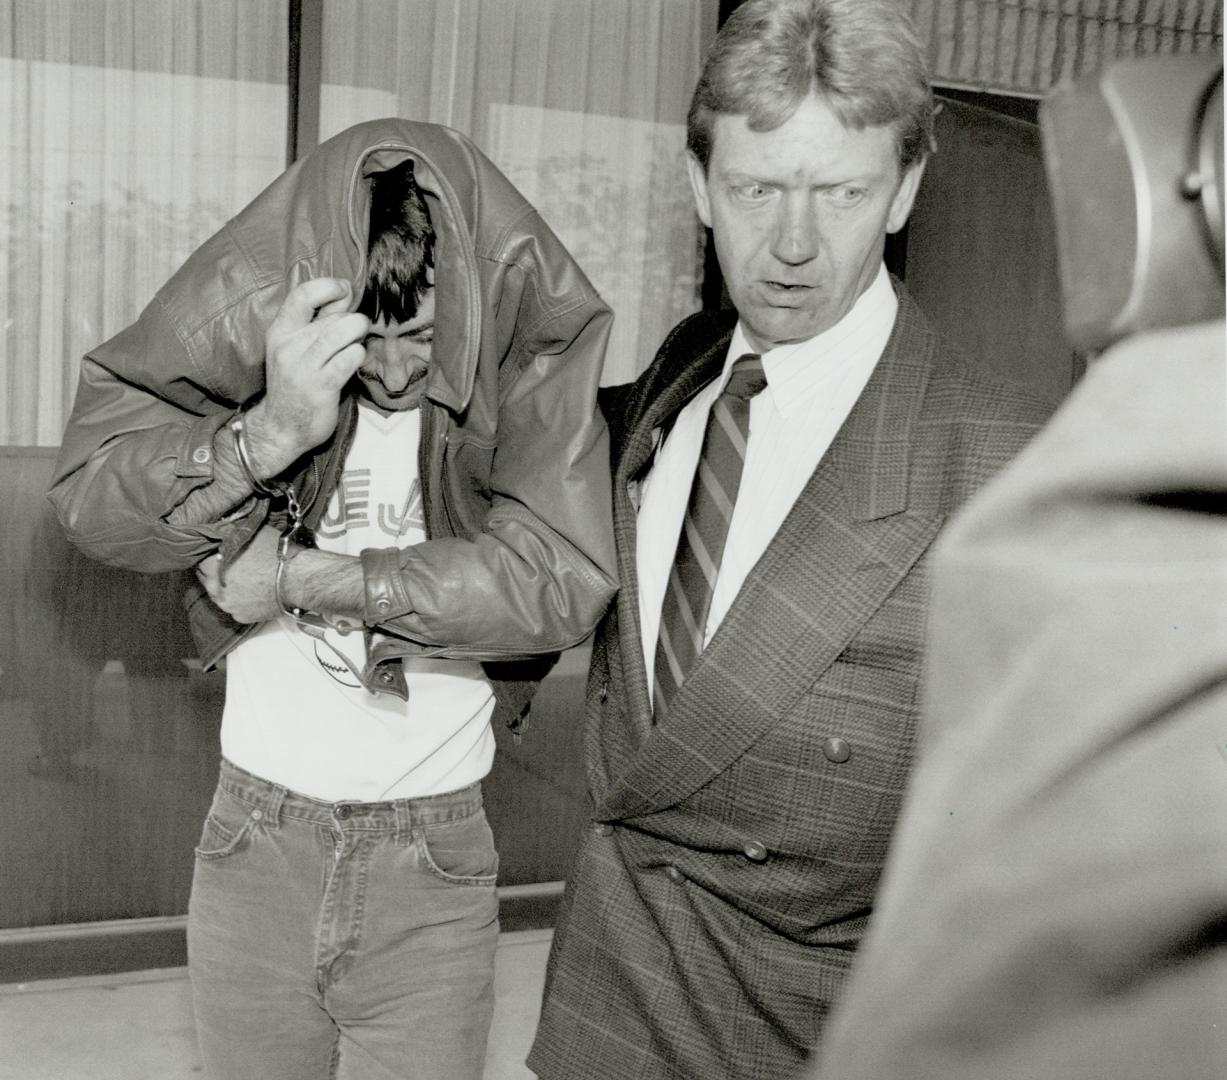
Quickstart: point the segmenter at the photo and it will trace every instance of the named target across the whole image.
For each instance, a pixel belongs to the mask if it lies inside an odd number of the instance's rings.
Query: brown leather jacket
[[[429,540],[401,551],[394,548],[364,556],[368,624],[390,634],[373,654],[365,676],[371,690],[404,693],[398,657],[414,653],[485,660],[503,710],[518,717],[544,664],[539,659],[581,641],[599,618],[615,588],[607,431],[594,402],[612,315],[559,240],[507,179],[462,134],[434,125],[391,118],[360,124],[331,139],[289,169],[191,256],[131,326],[86,356],[50,494],[69,538],[92,558],[149,573],[189,568],[216,551],[231,559],[270,516],[269,500],[252,498],[223,520],[192,526],[171,524],[171,515],[192,490],[212,482],[214,433],[263,388],[265,330],[289,289],[310,277],[332,275],[353,281],[355,301],[363,293],[370,176],[412,157],[436,230],[436,329],[424,410],[419,464]],[[338,479],[356,413],[353,399],[345,402],[336,434],[305,460],[295,484],[310,503],[308,525],[318,520]],[[245,632],[197,590],[188,601],[202,662],[214,665]]]

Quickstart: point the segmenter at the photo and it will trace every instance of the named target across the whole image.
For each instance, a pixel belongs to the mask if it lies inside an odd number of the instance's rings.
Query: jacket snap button
[[[614,831],[614,825],[604,822],[595,822],[592,827],[592,831],[599,836],[610,836]]]
[[[743,853],[748,860],[759,863],[767,861],[768,856],[768,851],[765,845],[758,841],[751,841],[744,846]]]
[[[198,464],[207,464],[211,459],[211,451],[206,447],[198,447],[193,451],[192,460]]]
[[[684,880],[684,876],[681,870],[672,865],[667,867],[665,873],[671,881],[679,883]]]
[[[390,609],[391,603],[387,598],[380,598],[376,603],[376,608],[383,613]]]
[[[827,759],[834,763],[842,763],[848,761],[851,755],[851,748],[847,740],[837,737],[825,739],[822,745],[822,752]]]
[[[393,683],[395,678],[393,673],[389,670],[383,670],[378,676],[379,682],[386,685]]]

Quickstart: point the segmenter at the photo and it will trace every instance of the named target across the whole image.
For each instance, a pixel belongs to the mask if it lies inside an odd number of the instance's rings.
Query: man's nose
[[[413,368],[403,357],[394,354],[398,351],[393,349],[393,355],[382,365],[381,378],[387,389],[395,393],[404,389],[408,385]]]
[[[780,202],[776,217],[772,237],[771,253],[777,260],[790,265],[802,265],[818,256],[820,245],[820,226],[817,207],[808,193],[794,192]]]
[[[413,340],[401,339],[389,344],[385,352],[385,384],[394,390],[403,390],[423,366],[427,365],[429,358],[429,349],[420,342]]]

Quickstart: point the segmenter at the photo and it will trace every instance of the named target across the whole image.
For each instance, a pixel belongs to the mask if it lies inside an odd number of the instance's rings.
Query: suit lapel
[[[639,606],[636,554],[637,538],[637,506],[631,491],[647,469],[659,439],[660,431],[722,368],[731,334],[731,326],[681,368],[661,364],[638,385],[623,406],[630,423],[622,436],[622,445],[614,473],[613,504],[620,588],[615,601],[617,628],[609,642],[610,675],[623,690],[624,725],[607,727],[596,733],[603,751],[600,756],[614,777],[630,766],[640,746],[652,731],[651,704],[648,695]],[[666,340],[661,349],[662,356],[670,355],[671,340]]]
[[[634,687],[638,744],[604,795],[601,811],[611,817],[630,817],[666,807],[690,794],[728,766],[795,706],[800,695],[838,656],[929,546],[942,518],[908,510],[909,447],[930,368],[923,342],[912,340],[909,313],[901,299],[900,316],[884,355],[856,405],[767,550],[746,580],[731,609],[677,697],[666,725],[651,727],[639,633],[637,586],[631,565],[619,603],[622,649],[628,688]],[[633,646],[638,669],[627,663]]]
[[[657,431],[675,416],[697,393],[720,373],[726,356],[732,330],[722,335],[679,370],[671,371],[666,367],[638,387],[629,408],[632,414],[638,414],[627,433],[615,474],[619,492],[625,490],[628,482],[642,473],[655,447]],[[668,342],[661,351],[670,347]]]

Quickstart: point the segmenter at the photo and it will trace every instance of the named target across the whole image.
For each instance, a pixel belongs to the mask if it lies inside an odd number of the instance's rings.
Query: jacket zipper
[[[440,430],[438,413],[441,407],[426,400],[420,407],[424,409],[422,421],[422,435],[419,445],[419,458],[418,467],[427,540],[456,535],[446,495],[446,486],[441,482],[446,463],[446,449],[448,434],[445,423]],[[437,497],[434,489],[434,471],[436,460],[438,465],[439,483]]]

